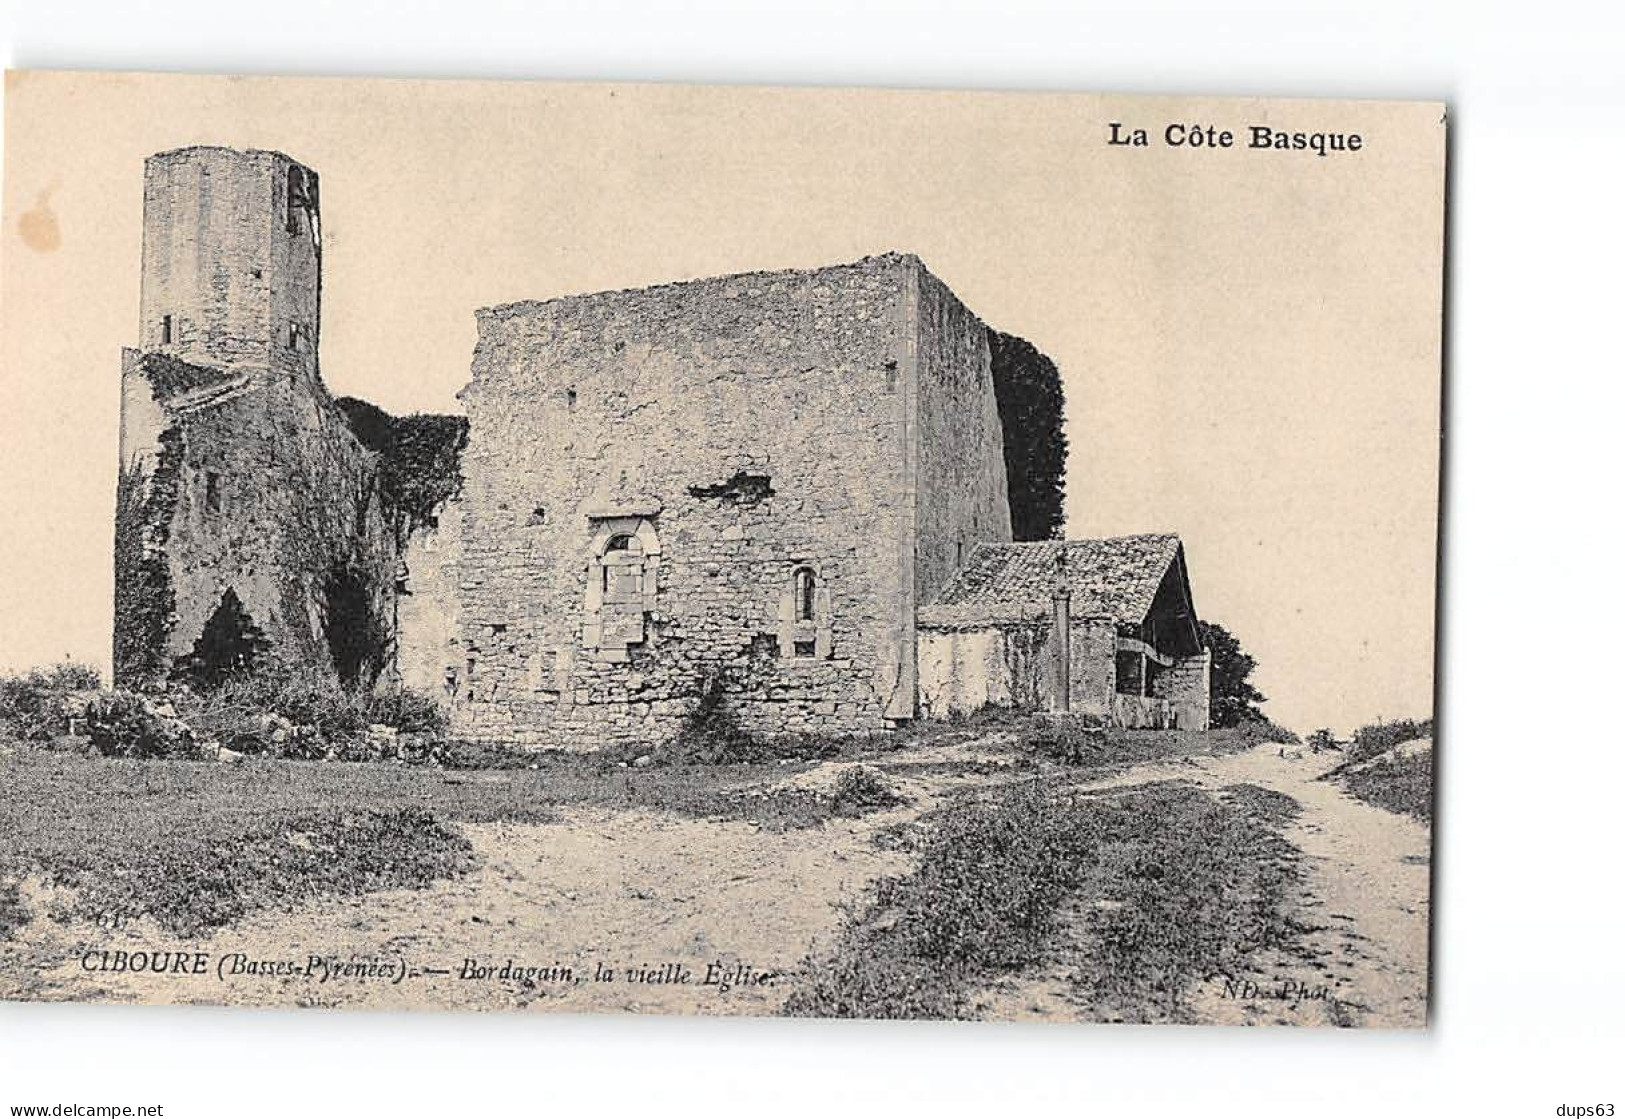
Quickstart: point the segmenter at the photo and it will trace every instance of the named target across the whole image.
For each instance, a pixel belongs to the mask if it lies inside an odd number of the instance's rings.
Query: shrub
[[[1363,765],[1355,762],[1345,763],[1325,776],[1339,781],[1348,792],[1362,800],[1392,812],[1407,815],[1424,822],[1431,821],[1433,795],[1432,756],[1429,750],[1406,756],[1380,757]]]
[[[990,980],[1041,962],[1077,934],[1075,995],[1103,1017],[1185,1020],[1185,993],[1198,979],[1243,972],[1254,951],[1290,947],[1302,929],[1291,917],[1298,853],[1276,830],[1298,809],[1292,799],[1252,786],[1232,786],[1217,800],[1185,782],[1161,782],[1093,796],[1026,781],[961,801],[932,818],[935,825],[913,874],[878,881],[870,904],[855,912],[832,956],[807,960],[806,981],[785,1004],[786,1015],[853,1017],[954,1017],[968,1013],[968,995]],[[1080,910],[1081,926],[1070,932],[1063,904],[1070,898],[1096,903]]]
[[[345,688],[331,673],[302,668],[280,677],[247,677],[251,681],[261,678],[270,689],[260,705],[262,710],[274,712],[300,726],[314,727],[321,738],[332,744],[363,735],[370,722],[368,697],[357,691]]]
[[[1071,765],[1079,765],[1106,760],[1106,733],[1101,720],[1087,716],[1069,716],[1062,718],[1050,718],[1037,721],[1021,738],[1024,747],[1031,752]]]
[[[1313,751],[1318,752],[1330,750],[1337,750],[1341,748],[1335,737],[1329,728],[1319,728],[1310,735],[1306,743]]]
[[[403,688],[394,688],[371,695],[366,709],[371,723],[389,726],[404,734],[416,734],[440,737],[445,735],[449,724],[445,711],[429,696],[421,692]]]
[[[314,761],[332,756],[347,760],[433,760],[433,748],[445,738],[447,718],[430,697],[408,689],[391,689],[375,693],[343,686],[330,672],[272,664],[256,672],[226,677],[216,688],[192,694],[181,692],[181,701],[195,727],[234,751]],[[368,735],[374,724],[392,728],[399,737]]]
[[[101,677],[97,670],[90,666],[71,661],[65,661],[49,667],[42,671],[47,688],[54,692],[93,690],[99,689],[102,685]]]
[[[99,697],[90,705],[87,717],[91,744],[96,751],[107,757],[193,759],[201,756],[191,728],[180,719],[160,713],[148,699],[128,692],[114,691]]]
[[[46,667],[37,667],[19,675],[0,677],[0,730],[7,730],[23,741],[47,741],[66,731],[66,703],[71,693],[98,689],[101,685],[99,674],[89,666],[69,661]]]
[[[871,811],[895,807],[907,803],[907,798],[900,794],[880,771],[868,766],[858,765],[843,770],[835,782],[832,795],[835,815],[844,816],[861,816]]]
[[[1348,762],[1355,763],[1374,757],[1403,742],[1421,738],[1431,739],[1433,735],[1433,720],[1429,718],[1424,720],[1403,719],[1392,722],[1380,722],[1362,727],[1355,732],[1351,739],[1348,754]]]
[[[741,726],[728,695],[726,681],[722,673],[705,678],[698,702],[685,718],[676,735],[663,754],[663,760],[672,759],[703,764],[738,764],[768,760],[775,756],[773,749]]]
[[[1299,744],[1301,740],[1297,734],[1264,718],[1246,718],[1225,729],[1232,732],[1243,742],[1251,746],[1267,743]]]

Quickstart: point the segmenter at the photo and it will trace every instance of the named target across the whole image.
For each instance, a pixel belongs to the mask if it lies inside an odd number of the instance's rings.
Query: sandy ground
[[[1100,788],[1165,779],[1184,779],[1212,789],[1245,782],[1281,791],[1297,801],[1302,810],[1283,835],[1305,854],[1298,918],[1310,927],[1302,954],[1261,953],[1249,975],[1213,979],[1199,986],[1192,1000],[1195,1020],[1212,1024],[1281,1024],[1421,1028],[1426,1025],[1429,936],[1430,833],[1426,826],[1347,796],[1335,783],[1317,779],[1341,760],[1339,753],[1320,754],[1269,744],[1241,754],[1143,766],[1095,784]],[[990,988],[979,1001],[985,1017],[1017,1020],[1077,1017],[1064,969],[1053,968]]]
[[[912,799],[902,808],[800,831],[770,834],[747,822],[702,821],[642,811],[575,808],[551,825],[464,825],[481,862],[473,874],[421,890],[400,890],[252,916],[201,940],[181,941],[141,924],[112,932],[36,919],[0,950],[0,996],[17,998],[395,1009],[409,1007],[772,1015],[791,991],[789,972],[817,946],[830,944],[845,921],[845,911],[877,876],[907,872],[913,859],[874,838],[931,810],[955,784],[1000,778],[919,772],[895,780]],[[1100,783],[1121,785],[1176,776],[1216,787],[1245,780],[1286,792],[1304,807],[1287,836],[1307,854],[1304,905],[1313,958],[1263,960],[1251,979],[1261,994],[1229,996],[1218,981],[1197,992],[1202,1021],[1420,1026],[1424,1024],[1427,942],[1428,835],[1414,822],[1362,804],[1316,778],[1324,768],[1319,757],[1282,758],[1273,745],[1240,755],[1137,767]],[[991,1018],[1076,1018],[1063,973],[1028,975],[984,993],[981,1010]],[[204,953],[184,975],[87,970],[81,960],[85,950]],[[886,764],[988,759],[975,743],[890,756]],[[842,766],[825,764],[789,779],[804,786],[832,783]],[[28,905],[35,914],[48,910],[52,899],[36,890]],[[1304,997],[1270,997],[1289,981],[1306,990]]]

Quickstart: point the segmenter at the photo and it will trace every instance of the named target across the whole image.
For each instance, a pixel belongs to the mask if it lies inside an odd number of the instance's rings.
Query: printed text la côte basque
[[[1365,138],[1357,132],[1288,130],[1261,124],[1251,124],[1235,129],[1197,122],[1174,122],[1162,127],[1159,136],[1161,145],[1172,148],[1196,150],[1232,149],[1313,154],[1318,157],[1361,152],[1365,146]],[[1158,132],[1114,121],[1108,124],[1107,146],[1145,149],[1153,144],[1152,136]]]

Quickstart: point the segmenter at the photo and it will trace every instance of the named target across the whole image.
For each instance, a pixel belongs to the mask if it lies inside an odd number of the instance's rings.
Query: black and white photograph
[[[1610,952],[1608,635],[1606,443],[1579,431],[1609,415],[1580,324],[1608,322],[1606,286],[1533,261],[1612,232],[1586,209],[1616,176],[1560,176],[1543,158],[1580,118],[1488,136],[1494,96],[1402,52],[1313,67],[1295,23],[1277,32],[1311,74],[1285,81],[1262,40],[1204,71],[1077,69],[1059,16],[1011,11],[977,67],[961,10],[805,23],[806,49],[850,64],[798,69],[788,41],[730,69],[701,45],[711,10],[624,21],[619,50],[670,37],[643,69],[571,37],[594,16],[467,10],[403,62],[381,11],[301,21],[298,1],[204,65],[171,65],[139,37],[99,57],[30,47],[6,59],[0,253],[0,1111],[59,1116],[789,1112],[1234,1115],[1507,1113],[1607,1119],[1618,1096],[1597,1058],[1620,977]],[[1529,200],[1491,241],[1461,232],[1489,179]],[[537,60],[480,68],[454,54],[475,29]],[[153,17],[180,56],[214,33],[210,19]],[[1553,39],[1533,37],[1528,82],[1548,81]],[[344,44],[355,20],[377,35],[378,62]],[[1190,59],[1185,27],[1169,25],[1168,58]],[[1524,279],[1494,288],[1504,252]],[[1558,302],[1573,330],[1536,324]]]
[[[39,592],[5,694],[7,996],[25,999],[306,1006],[1419,1028],[1427,1023],[1433,660],[1445,113],[1443,106],[638,87],[342,82],[12,73],[18,259],[8,283],[92,254],[106,310],[73,339],[12,325],[11,351],[99,385],[107,430],[79,426],[84,547],[62,565],[112,592],[102,609]],[[556,143],[513,162],[496,195],[474,189],[511,148],[500,131],[454,125],[500,108]],[[113,101],[142,106],[141,123],[84,159],[61,140]],[[96,178],[92,235],[69,244],[71,182]],[[286,115],[286,102],[346,104],[343,115]],[[1093,204],[1067,213],[1043,201],[1085,189]]]

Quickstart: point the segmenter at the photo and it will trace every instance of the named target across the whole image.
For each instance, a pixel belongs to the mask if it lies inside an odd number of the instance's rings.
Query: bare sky
[[[990,325],[1027,337],[1061,366],[1069,399],[1068,535],[1176,531],[1185,540],[1198,613],[1229,627],[1256,657],[1271,717],[1301,730],[1432,712],[1444,133],[1439,105],[684,87],[8,74],[0,354],[0,668],[70,657],[109,662],[119,348],[136,342],[143,158],[190,143],[281,149],[321,173],[324,244],[323,371],[330,388],[399,411],[451,411],[469,372],[476,306],[757,269],[819,266],[892,249],[914,252]],[[1331,156],[1246,149],[1248,125],[1361,133],[1362,151]],[[1177,121],[1232,129],[1233,149],[1165,148],[1162,129]],[[1151,147],[1109,148],[1107,122],[1147,128]]]

